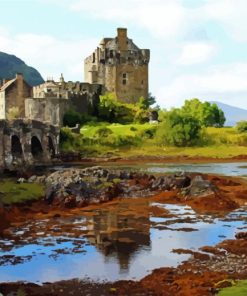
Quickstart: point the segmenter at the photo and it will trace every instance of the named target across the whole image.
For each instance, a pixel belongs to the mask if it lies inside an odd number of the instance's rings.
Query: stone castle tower
[[[127,29],[123,28],[117,28],[117,37],[113,38],[104,38],[100,43],[99,47],[88,57],[84,60],[85,81],[89,83],[103,85],[106,91],[116,93],[117,99],[123,102],[133,103],[138,101],[141,96],[146,97],[148,96],[148,66],[150,58],[150,50],[146,49],[139,49],[132,40],[127,37]]]

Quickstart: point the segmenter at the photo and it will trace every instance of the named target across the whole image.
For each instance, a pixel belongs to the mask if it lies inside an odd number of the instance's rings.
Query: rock
[[[36,177],[38,176],[34,175],[32,176],[28,179],[28,183],[32,183],[36,181],[35,180],[38,178]]]
[[[186,175],[177,177],[176,176],[175,183],[176,188],[186,188],[190,186],[191,184],[191,178],[189,176]]]
[[[4,209],[0,207],[0,222],[1,220],[0,227],[0,237],[4,232],[4,230],[10,226],[10,222],[9,221],[6,213]]]
[[[57,184],[53,184],[55,185],[50,185],[46,188],[45,195],[45,199],[49,204],[53,202],[53,200],[57,193],[57,191],[59,187],[59,185]]]
[[[215,194],[217,190],[217,189],[210,181],[206,180],[205,180],[199,175],[197,176],[195,176],[194,179],[193,178],[190,185],[188,188],[186,195],[186,199],[193,199],[197,197],[207,196],[208,195]]]
[[[113,180],[118,178],[119,177],[115,174],[111,173],[109,173],[107,177],[107,182],[112,182]]]
[[[120,171],[119,175],[119,179],[123,180],[130,179],[130,172],[126,171]]]
[[[155,181],[154,179],[151,187],[152,190],[156,190],[161,188],[160,187],[164,184],[164,178],[162,177],[157,178]]]
[[[68,208],[72,208],[76,206],[77,202],[76,201],[76,197],[74,196],[70,196],[66,198],[65,198],[64,202],[64,206]]]
[[[247,232],[240,232],[236,234],[235,237],[237,239],[247,239]]]
[[[27,181],[23,178],[19,178],[17,181],[18,184],[22,184],[23,183]]]

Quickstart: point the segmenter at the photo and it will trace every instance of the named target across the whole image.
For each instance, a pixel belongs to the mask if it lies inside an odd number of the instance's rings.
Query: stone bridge
[[[36,120],[17,119],[12,121],[4,120],[0,120],[0,169],[12,169],[29,166],[36,164],[42,164],[49,163],[54,156],[59,153],[59,128]]]

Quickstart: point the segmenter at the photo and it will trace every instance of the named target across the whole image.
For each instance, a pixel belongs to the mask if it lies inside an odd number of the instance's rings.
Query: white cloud
[[[236,64],[231,64],[222,66],[212,67],[199,74],[194,74],[182,75],[175,77],[173,81],[168,85],[161,87],[157,92],[157,98],[159,98],[159,105],[169,107],[176,106],[181,106],[185,99],[194,98],[198,98],[204,100],[216,100],[241,107],[246,108],[247,88],[247,83],[246,79],[247,75],[247,63],[243,64],[234,63]]]
[[[117,0],[119,1],[111,0],[100,0],[102,1],[94,0],[89,1],[81,0],[75,0],[71,2],[70,8],[75,11],[88,13],[91,17],[111,21],[116,21],[122,25],[126,26],[130,23],[134,25],[148,30],[153,35],[160,37],[170,38],[180,34],[182,29],[186,27],[186,9],[181,4],[181,0]]]
[[[213,44],[205,42],[190,42],[192,43],[188,43],[183,46],[181,54],[177,61],[177,64],[186,65],[188,65],[200,63],[208,61],[216,52],[216,48]]]
[[[230,34],[235,40],[240,41],[247,41],[247,6],[246,0],[208,0],[202,8],[201,14],[204,19],[214,20],[215,21],[222,25],[226,32]]]
[[[5,29],[1,27],[0,32],[0,37],[1,51],[5,52],[9,54],[13,54],[25,61],[29,65],[33,66],[40,72],[44,79],[52,76],[54,79],[59,77],[62,71],[65,75],[65,79],[70,80],[83,80],[83,61],[86,56],[90,54],[99,41],[95,39],[84,39],[82,36],[75,40],[62,40],[49,35],[40,35],[25,33],[27,34],[19,34],[15,35],[11,34]]]

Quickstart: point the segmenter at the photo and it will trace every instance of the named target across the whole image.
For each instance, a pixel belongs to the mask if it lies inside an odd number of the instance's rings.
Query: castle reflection
[[[131,258],[133,256],[141,249],[150,249],[151,247],[150,233],[149,206],[149,201],[143,201],[138,204],[138,210],[130,207],[132,205],[123,200],[116,207],[109,209],[102,209],[97,211],[97,214],[92,217],[88,218],[88,229],[89,231],[87,236],[90,243],[96,246],[105,256],[107,260],[113,257],[117,258],[118,260],[121,271],[128,271]]]

